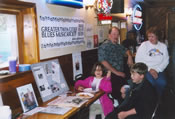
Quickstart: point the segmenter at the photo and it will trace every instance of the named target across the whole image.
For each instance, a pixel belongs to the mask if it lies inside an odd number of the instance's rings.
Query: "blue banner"
[[[46,0],[46,2],[52,4],[56,4],[70,7],[79,8],[83,8],[83,0]]]

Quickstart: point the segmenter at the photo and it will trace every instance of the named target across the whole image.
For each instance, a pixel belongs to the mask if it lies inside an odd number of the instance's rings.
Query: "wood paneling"
[[[159,30],[164,29],[165,29],[166,25],[166,14],[169,10],[169,9],[165,7],[160,7],[162,8],[147,8],[146,15],[146,20],[147,18],[146,24],[147,28],[151,27],[152,26],[157,26]]]
[[[174,48],[175,38],[174,36],[175,32],[175,1],[173,0],[170,1],[172,2],[169,2],[165,0],[163,0],[165,1],[160,3],[159,0],[153,0],[155,1],[154,3],[150,3],[145,6],[146,8],[146,12],[145,16],[146,20],[145,19],[146,29],[147,29],[151,26],[157,26],[159,31],[164,31],[159,33],[161,33],[162,34],[158,35],[162,37],[158,40],[168,40],[168,48],[170,57],[169,64],[165,71],[167,83],[167,87],[170,89],[175,89],[174,87],[175,82],[175,78],[173,76],[174,72],[174,68],[173,61],[175,59],[172,59],[174,55],[175,50],[172,50],[173,46]]]
[[[173,46],[175,42],[175,36],[174,38],[175,30],[175,12],[173,13],[168,13],[167,16],[167,31],[168,29],[167,33],[167,37],[169,45],[169,54],[172,55],[172,52]]]
[[[24,46],[23,50],[22,54],[23,52],[23,61],[24,59],[23,63],[28,64],[36,63],[39,62],[39,43],[38,39],[37,24],[36,16],[35,12],[35,8],[29,8],[22,10],[23,18],[23,33],[24,37],[23,38],[24,40],[22,45]]]
[[[95,50],[91,50],[82,52],[82,58],[83,72],[83,77],[89,77],[87,76],[91,75],[91,71],[94,64],[94,63],[98,61],[97,50],[98,49],[93,49]]]
[[[0,0],[0,4],[1,2],[0,6],[1,8],[14,9],[18,9],[19,10],[29,8],[35,7],[35,4],[31,3],[24,2],[15,0]]]
[[[175,2],[174,0],[144,0],[144,4],[148,5],[150,7],[167,7],[174,6]]]
[[[145,14],[145,18],[146,18],[145,22],[145,26],[146,30],[150,27],[155,26],[157,27],[159,34],[160,32],[159,36],[159,40],[163,41],[163,43],[165,39],[168,39],[168,31],[167,26],[168,28],[167,23],[167,19],[168,21],[167,15],[168,13],[173,12],[172,9],[173,8],[172,5],[175,5],[175,3],[172,3],[171,6],[168,6],[169,3],[168,2],[164,4],[164,6],[159,5],[161,4],[155,4],[157,5],[152,4],[151,6],[145,6],[146,11]]]

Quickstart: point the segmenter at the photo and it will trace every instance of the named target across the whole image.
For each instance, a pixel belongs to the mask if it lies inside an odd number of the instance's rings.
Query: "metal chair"
[[[151,119],[159,119],[158,115],[157,114],[158,108],[160,104],[161,100],[160,96],[159,98],[158,96],[158,100],[152,115]]]
[[[117,107],[119,104],[118,100],[114,98],[113,98],[111,94],[108,94],[108,96],[113,102],[114,108],[118,108]]]
[[[83,80],[83,74],[79,74],[75,76],[75,82],[79,80]]]

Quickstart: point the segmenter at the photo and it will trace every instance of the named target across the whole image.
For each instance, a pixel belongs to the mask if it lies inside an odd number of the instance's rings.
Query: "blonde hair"
[[[135,64],[131,67],[131,70],[130,68],[131,73],[134,72],[135,72],[141,75],[143,74],[144,75],[148,72],[148,68],[146,64],[139,62]]]

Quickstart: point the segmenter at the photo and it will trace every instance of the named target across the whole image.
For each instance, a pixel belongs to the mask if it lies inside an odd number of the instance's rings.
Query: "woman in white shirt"
[[[147,78],[152,84],[156,89],[159,95],[160,96],[161,96],[164,89],[166,85],[166,79],[163,72],[169,63],[169,57],[167,47],[164,43],[158,41],[158,33],[155,27],[151,27],[147,32],[147,35],[148,41],[143,42],[139,48],[138,49],[136,55],[135,62],[141,62],[145,63],[148,67],[148,71],[149,71],[146,76]]]

